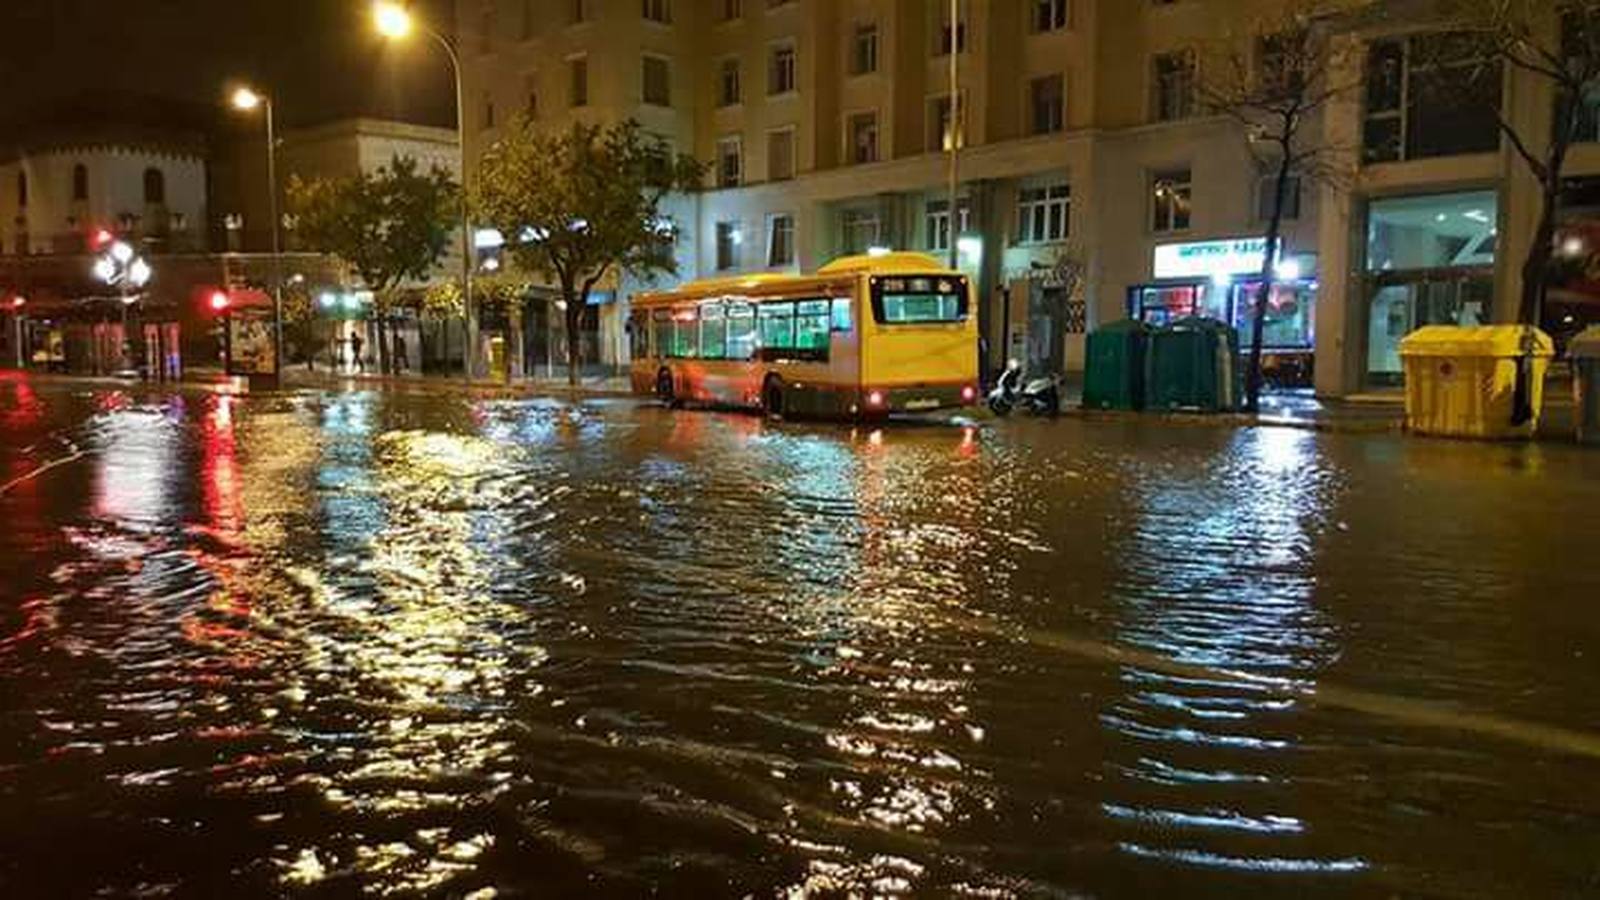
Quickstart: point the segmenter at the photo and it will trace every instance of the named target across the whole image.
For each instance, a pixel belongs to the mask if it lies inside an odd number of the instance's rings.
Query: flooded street
[[[1562,445],[1480,445],[1372,435],[1063,419],[935,423],[864,430],[659,408],[626,400],[557,401],[378,391],[253,397],[132,393],[11,379],[0,385],[0,893],[9,896],[437,895],[441,896],[886,894],[994,897],[1572,897],[1600,895],[1600,454]]]

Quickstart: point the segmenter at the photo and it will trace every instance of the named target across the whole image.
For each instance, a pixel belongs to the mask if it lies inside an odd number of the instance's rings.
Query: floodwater
[[[1509,446],[1152,423],[1017,420],[854,429],[640,405],[356,391],[248,398],[69,387],[11,379],[0,387],[0,895],[21,896],[922,895],[992,897],[1571,897],[1600,895],[1600,457],[1565,445]]]

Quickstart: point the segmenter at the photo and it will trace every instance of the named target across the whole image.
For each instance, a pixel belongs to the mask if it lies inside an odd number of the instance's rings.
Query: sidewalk
[[[627,376],[592,374],[582,376],[577,387],[570,385],[564,373],[553,378],[539,376],[518,378],[514,380],[478,378],[468,381],[461,374],[407,373],[388,375],[373,373],[341,373],[324,370],[309,371],[297,366],[285,370],[285,380],[288,387],[322,387],[346,389],[365,386],[389,388],[445,391],[506,392],[522,395],[575,394],[602,396],[621,396],[631,394],[631,385]]]

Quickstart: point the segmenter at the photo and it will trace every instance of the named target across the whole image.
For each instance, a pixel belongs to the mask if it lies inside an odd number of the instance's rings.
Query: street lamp
[[[472,381],[477,338],[472,295],[473,239],[467,199],[468,172],[467,155],[466,111],[459,54],[450,40],[424,23],[417,20],[405,6],[394,0],[377,0],[373,6],[373,23],[379,34],[390,40],[403,40],[419,29],[438,43],[445,51],[451,64],[455,87],[460,165],[461,202],[459,227],[461,236],[461,283],[464,308],[464,330],[465,334],[464,365],[466,381]]]
[[[121,320],[123,332],[123,346],[121,350],[125,363],[131,364],[131,341],[127,334],[128,308],[140,299],[139,291],[147,285],[153,276],[153,270],[150,264],[136,253],[133,247],[121,240],[115,242],[93,263],[92,272],[97,279],[107,285],[118,289],[121,306]]]
[[[281,264],[281,227],[278,202],[277,162],[274,109],[271,98],[243,85],[232,92],[231,103],[235,109],[249,114],[259,108],[263,110],[266,132],[268,193],[271,228],[272,275],[274,298],[273,319],[274,341],[274,364],[273,377],[281,384],[283,368],[283,302]]]

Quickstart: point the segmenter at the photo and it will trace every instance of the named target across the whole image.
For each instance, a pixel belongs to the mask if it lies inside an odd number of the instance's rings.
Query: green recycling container
[[[1600,444],[1600,326],[1591,326],[1570,341],[1567,350],[1573,373],[1575,412],[1578,441],[1588,444]]]
[[[1240,375],[1239,342],[1236,330],[1221,321],[1203,318],[1185,318],[1150,335],[1146,382],[1146,408],[1161,411],[1174,410],[1216,412],[1237,410],[1240,402]]]
[[[1088,409],[1138,410],[1144,407],[1146,360],[1150,329],[1143,323],[1133,319],[1110,323],[1092,332],[1086,340],[1086,361],[1083,406]]]

